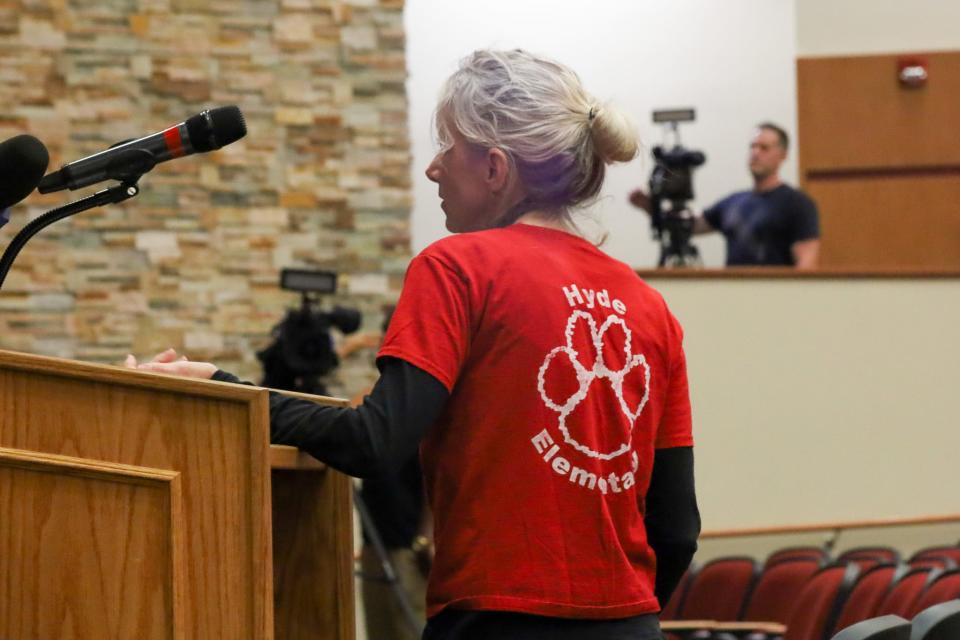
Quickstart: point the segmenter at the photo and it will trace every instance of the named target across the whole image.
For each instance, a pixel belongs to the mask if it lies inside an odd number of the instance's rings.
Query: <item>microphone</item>
[[[0,144],[0,228],[9,221],[9,208],[26,198],[40,183],[49,162],[49,156],[46,147],[35,137],[25,134],[13,137]]]
[[[151,169],[158,163],[200,152],[215,150],[238,140],[246,135],[246,125],[242,114],[237,106],[226,106],[203,111],[172,127],[145,137],[120,143],[104,151],[64,165],[60,170],[43,177],[38,186],[40,193],[48,193],[65,189],[74,190],[109,179],[134,181]]]

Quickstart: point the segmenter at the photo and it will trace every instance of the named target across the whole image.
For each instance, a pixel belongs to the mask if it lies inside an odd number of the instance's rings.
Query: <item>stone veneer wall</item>
[[[161,164],[141,179],[142,194],[125,203],[86,212],[47,228],[26,245],[0,293],[0,348],[117,364],[129,351],[143,357],[172,345],[196,359],[209,359],[248,378],[259,379],[261,369],[254,353],[269,342],[269,330],[300,298],[278,288],[279,269],[286,267],[335,270],[341,275],[339,293],[325,301],[361,308],[365,330],[378,330],[384,304],[395,301],[409,257],[410,184],[402,0],[0,0],[0,139],[27,132],[40,138],[51,151],[51,168],[101,150],[118,141],[153,133],[211,106],[238,104],[247,119],[248,137],[221,150]],[[31,197],[14,209],[13,221],[0,232],[2,248],[32,216],[89,193],[91,189]],[[331,384],[334,394],[353,394],[371,379],[373,350],[363,349],[346,362]]]

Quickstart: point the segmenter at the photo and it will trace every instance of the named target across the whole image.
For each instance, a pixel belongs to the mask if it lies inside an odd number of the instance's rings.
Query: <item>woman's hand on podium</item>
[[[154,356],[152,360],[148,362],[138,363],[137,359],[130,353],[123,364],[128,368],[187,377],[210,379],[217,370],[217,366],[210,363],[189,361],[187,357],[179,355],[174,349],[170,348]]]

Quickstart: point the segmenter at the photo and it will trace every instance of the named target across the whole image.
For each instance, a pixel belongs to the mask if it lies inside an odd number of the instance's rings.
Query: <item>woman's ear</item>
[[[500,193],[508,187],[509,183],[510,162],[508,157],[504,151],[498,148],[492,148],[487,151],[486,158],[486,183],[491,192],[496,193]]]

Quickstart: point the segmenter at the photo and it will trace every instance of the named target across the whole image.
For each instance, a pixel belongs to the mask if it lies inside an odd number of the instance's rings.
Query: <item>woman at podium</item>
[[[275,394],[271,395],[271,440],[296,446],[345,473],[365,478],[393,469],[419,448],[428,498],[434,518],[435,556],[428,583],[426,639],[519,638],[660,639],[657,615],[693,556],[700,525],[694,490],[691,415],[681,328],[660,295],[640,279],[629,266],[608,256],[577,227],[575,214],[599,195],[608,163],[630,161],[638,151],[636,132],[619,111],[588,94],[575,73],[562,64],[521,51],[478,51],[464,59],[444,87],[435,115],[440,150],[425,171],[436,185],[450,236],[429,246],[411,261],[392,321],[378,354],[379,381],[358,408],[329,407]],[[238,383],[237,378],[209,363],[190,362],[170,350],[139,366],[131,355],[129,367]]]

